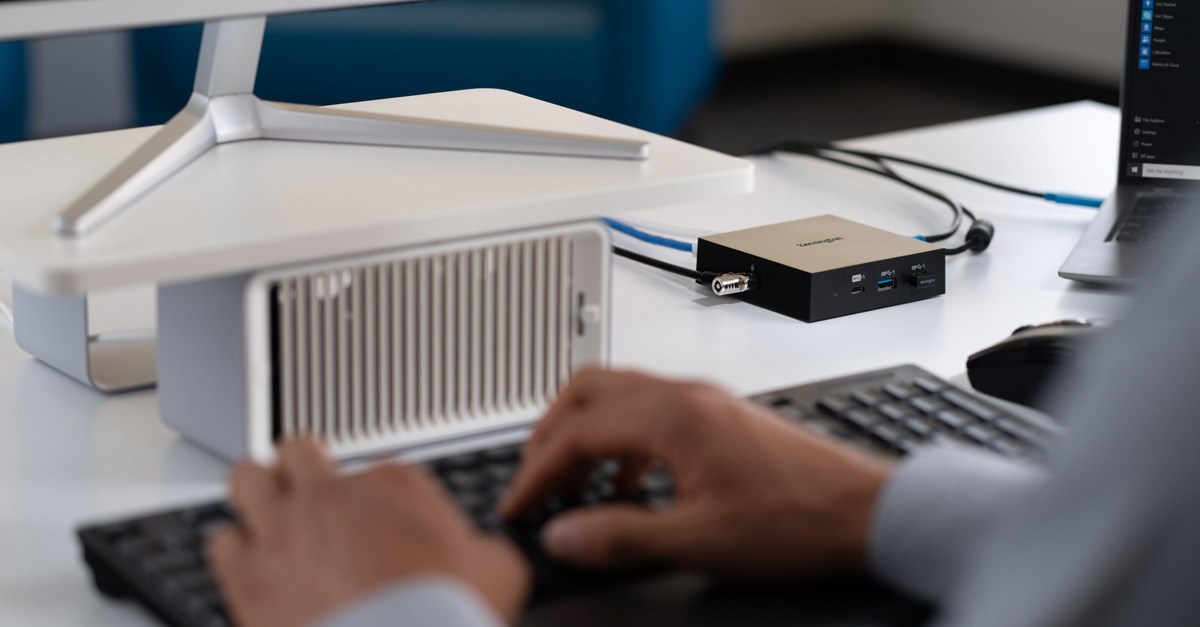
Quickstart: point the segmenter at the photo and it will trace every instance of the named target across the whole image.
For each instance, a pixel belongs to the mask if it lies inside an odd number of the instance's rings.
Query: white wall
[[[891,35],[941,47],[1107,82],[1117,82],[1121,74],[1126,0],[717,0],[724,21],[720,33],[723,50],[733,56],[825,43],[869,35]]]
[[[899,0],[893,4],[889,24],[892,32],[920,41],[1020,63],[1031,67],[1067,72],[1079,77],[1110,82],[1119,82],[1123,70],[1124,30],[1127,0]]]
[[[719,0],[716,4],[719,28],[718,36],[723,50],[729,55],[743,55],[793,47],[798,44],[809,45],[856,38],[877,32],[887,20],[893,0]]]

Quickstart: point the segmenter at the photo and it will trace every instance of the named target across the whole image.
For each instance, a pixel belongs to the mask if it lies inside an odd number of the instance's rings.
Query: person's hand
[[[280,446],[278,467],[272,471],[250,463],[238,466],[231,475],[231,497],[241,523],[215,532],[208,542],[208,556],[225,601],[238,625],[245,627],[297,627],[308,624],[390,582],[421,575],[453,576],[475,590],[499,615],[511,620],[520,608],[528,590],[528,568],[510,543],[477,533],[423,469],[386,463],[356,476],[340,477],[317,445],[310,440],[296,440]]]
[[[624,484],[656,460],[667,465],[675,479],[677,499],[670,507],[655,511],[629,504],[608,504],[569,511],[550,521],[541,535],[544,548],[552,557],[580,567],[615,568],[655,564],[691,567],[730,578],[785,578],[859,570],[866,565],[866,546],[871,513],[891,468],[886,463],[804,430],[765,408],[705,384],[671,382],[640,374],[593,369],[579,373],[559,396],[525,447],[523,464],[500,508],[504,518],[518,518],[603,459],[618,459],[623,466],[617,479]]]

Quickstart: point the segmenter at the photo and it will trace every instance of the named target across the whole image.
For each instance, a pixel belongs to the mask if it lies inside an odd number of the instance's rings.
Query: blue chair
[[[0,43],[0,143],[26,139],[26,69],[24,44],[20,42]]]
[[[313,104],[329,104],[476,87],[507,89],[659,133],[675,133],[712,86],[718,66],[711,42],[712,13],[707,0],[452,0],[439,3],[403,5],[270,18],[265,38],[256,92],[262,98]],[[161,123],[183,106],[189,94],[201,34],[199,25],[138,30],[133,37],[137,105],[141,124]]]

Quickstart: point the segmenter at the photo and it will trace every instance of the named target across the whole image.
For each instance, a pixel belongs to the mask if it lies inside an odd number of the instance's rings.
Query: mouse
[[[968,380],[976,390],[992,396],[1043,411],[1047,410],[1051,395],[1047,393],[1062,374],[1076,366],[1080,349],[1102,326],[1092,320],[1063,320],[1044,324],[1021,326],[1011,336],[970,356],[967,361]]]

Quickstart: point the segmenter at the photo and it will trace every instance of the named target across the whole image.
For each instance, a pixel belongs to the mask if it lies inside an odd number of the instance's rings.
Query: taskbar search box
[[[1150,163],[1144,163],[1140,165],[1142,177],[1147,178],[1171,179],[1184,180],[1200,180],[1200,166],[1178,165]]]

